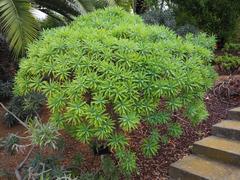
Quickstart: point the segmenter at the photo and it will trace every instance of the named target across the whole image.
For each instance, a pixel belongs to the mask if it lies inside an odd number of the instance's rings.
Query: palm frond
[[[31,42],[37,37],[38,31],[38,26],[37,22],[33,16],[31,12],[31,4],[26,0],[1,0],[0,3],[0,19],[1,29],[3,32],[15,57],[22,56],[25,52],[27,44]]]

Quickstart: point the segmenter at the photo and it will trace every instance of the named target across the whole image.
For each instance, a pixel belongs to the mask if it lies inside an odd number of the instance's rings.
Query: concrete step
[[[212,130],[212,134],[216,136],[221,137],[227,138],[229,139],[240,140],[240,121],[229,120],[225,120],[217,124],[213,125]]]
[[[208,159],[207,159],[192,155],[191,155],[183,158],[183,159],[176,162],[171,165],[169,170],[170,180],[239,180],[240,178],[240,169],[237,167],[227,164],[222,163]]]
[[[228,111],[228,115],[227,116],[229,120],[239,120],[240,122],[240,107],[236,107],[238,108],[234,108]]]
[[[224,138],[214,136],[210,136],[194,143],[193,148],[193,153],[197,155],[203,156],[215,160],[231,164],[240,166],[240,141],[232,140]]]

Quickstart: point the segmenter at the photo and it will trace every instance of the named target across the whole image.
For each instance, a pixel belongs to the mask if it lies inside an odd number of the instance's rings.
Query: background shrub
[[[147,12],[142,15],[144,22],[148,24],[163,25],[164,25],[172,29],[175,29],[176,25],[175,15],[174,14],[172,10],[152,10]]]
[[[147,123],[152,131],[147,138],[143,139],[143,148],[144,154],[150,157],[158,152],[160,146],[159,142],[168,137],[179,137],[182,132],[181,125],[171,118],[173,113],[181,111],[194,125],[207,117],[207,113],[203,99],[204,94],[212,85],[215,75],[214,71],[207,63],[212,57],[212,47],[208,48],[208,37],[200,43],[191,39],[195,37],[183,39],[167,28],[162,26],[153,26],[145,25],[140,17],[128,13],[118,8],[111,8],[104,10],[99,10],[93,13],[80,17],[69,26],[43,32],[42,38],[29,47],[27,58],[22,60],[16,79],[15,94],[24,95],[30,92],[40,92],[47,96],[48,107],[52,113],[51,120],[71,132],[73,136],[82,142],[87,143],[97,140],[110,148],[112,152],[115,152],[123,171],[129,173],[136,169],[136,156],[129,147],[129,133],[137,129],[143,122]],[[165,125],[169,131],[162,138],[156,128],[160,125]]]
[[[178,35],[183,36],[184,36],[189,33],[195,34],[199,33],[199,30],[194,26],[190,24],[181,25],[177,25],[176,21],[176,17],[173,11],[174,10],[167,9],[169,10],[165,10],[155,9],[157,10],[152,10],[147,12],[142,15],[142,17],[145,23],[152,25],[163,25],[175,31]]]

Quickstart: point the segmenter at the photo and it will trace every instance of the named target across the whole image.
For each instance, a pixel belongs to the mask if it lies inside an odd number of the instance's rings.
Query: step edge
[[[239,112],[240,114],[240,107],[234,107],[236,108],[232,108],[227,111],[230,111]]]
[[[229,141],[238,142],[239,144],[239,148],[240,146],[240,142],[239,140],[231,139],[223,137],[214,136],[210,136],[208,137],[207,137],[201,140],[194,143],[193,145],[193,149],[197,147],[194,146],[199,146],[212,149],[215,150],[221,151],[222,152],[229,153],[233,155],[239,155],[240,157],[240,152],[236,153],[236,152],[226,150],[218,149],[217,147],[207,146],[201,143],[198,143],[205,139],[211,137],[216,137],[220,139],[223,139],[229,142]]]
[[[199,145],[195,145],[198,146],[199,146],[207,148],[214,150],[218,150],[219,152],[226,153],[233,155],[240,156],[240,152],[239,154],[237,153],[235,153],[231,151],[227,151],[219,149],[206,146]],[[197,155],[197,153],[192,153],[196,155]],[[194,152],[194,150],[192,150],[192,152]],[[193,148],[194,149],[194,145]],[[196,148],[197,147],[195,147],[195,148]]]
[[[180,161],[187,157],[192,158],[198,158],[204,161],[208,161],[210,163],[218,163],[213,165],[216,166],[218,165],[216,164],[220,164],[222,166],[226,166],[230,167],[239,168],[238,166],[222,162],[223,161],[218,161],[214,159],[209,158],[204,156],[200,156],[193,154],[189,154],[191,155],[186,156],[179,160],[171,164],[169,168],[169,176],[170,174],[170,168],[172,169],[176,169],[180,171],[183,171],[189,174],[191,174],[198,177],[199,178],[203,178],[207,180],[211,180],[205,175],[205,176],[201,174],[194,172],[191,171],[186,168],[181,168],[177,166],[178,162],[179,161]],[[225,175],[228,176],[230,175]],[[227,177],[222,177],[225,178]],[[240,172],[240,169],[239,170]]]
[[[212,135],[209,136],[195,142],[194,142],[193,146],[194,144],[198,144],[202,141],[203,141],[207,139],[214,138],[218,139],[216,141],[220,140],[230,142],[228,141],[232,141],[234,143],[238,143],[240,147],[240,141],[236,140],[229,139],[227,138],[219,137]]]
[[[240,128],[238,129],[237,129],[230,127],[225,127],[217,125],[215,125],[211,127],[213,128],[211,129],[224,129],[228,130],[239,131],[240,133]]]
[[[239,160],[240,154],[234,152],[211,148],[204,146],[199,145],[195,145],[192,150],[192,152],[194,155],[210,159],[220,162],[224,164],[228,164],[232,166],[239,167],[240,167],[240,163]]]
[[[214,126],[224,123],[237,123],[238,124],[239,123],[240,125],[240,121],[239,120],[227,119],[226,120],[222,120],[219,122],[213,125]]]

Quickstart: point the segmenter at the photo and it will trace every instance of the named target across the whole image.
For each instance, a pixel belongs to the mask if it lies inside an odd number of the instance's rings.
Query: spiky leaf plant
[[[15,150],[14,145],[19,143],[20,140],[19,137],[14,134],[10,134],[5,138],[1,138],[0,141],[0,149],[3,148],[7,153],[14,154],[15,152]]]
[[[119,160],[121,168],[128,173],[134,171],[136,167],[136,156],[129,147],[130,141],[129,133],[139,128],[143,122],[148,124],[153,131],[147,139],[143,141],[142,149],[147,156],[154,156],[158,151],[160,142],[167,142],[169,137],[179,137],[182,132],[181,125],[172,120],[172,114],[179,111],[195,124],[199,122],[207,116],[203,98],[205,92],[212,86],[215,75],[211,67],[207,63],[212,56],[211,50],[208,46],[208,38],[200,42],[193,42],[194,37],[182,38],[163,26],[153,26],[145,25],[140,17],[128,13],[118,8],[108,8],[80,17],[69,26],[51,30],[44,32],[40,40],[31,45],[28,50],[28,57],[21,61],[20,68],[16,77],[15,94],[22,95],[31,92],[40,92],[46,95],[49,108],[52,114],[51,120],[57,122],[59,126],[68,130],[79,140],[85,143],[97,140],[108,145]],[[169,131],[161,138],[157,129],[158,125],[165,125]]]

